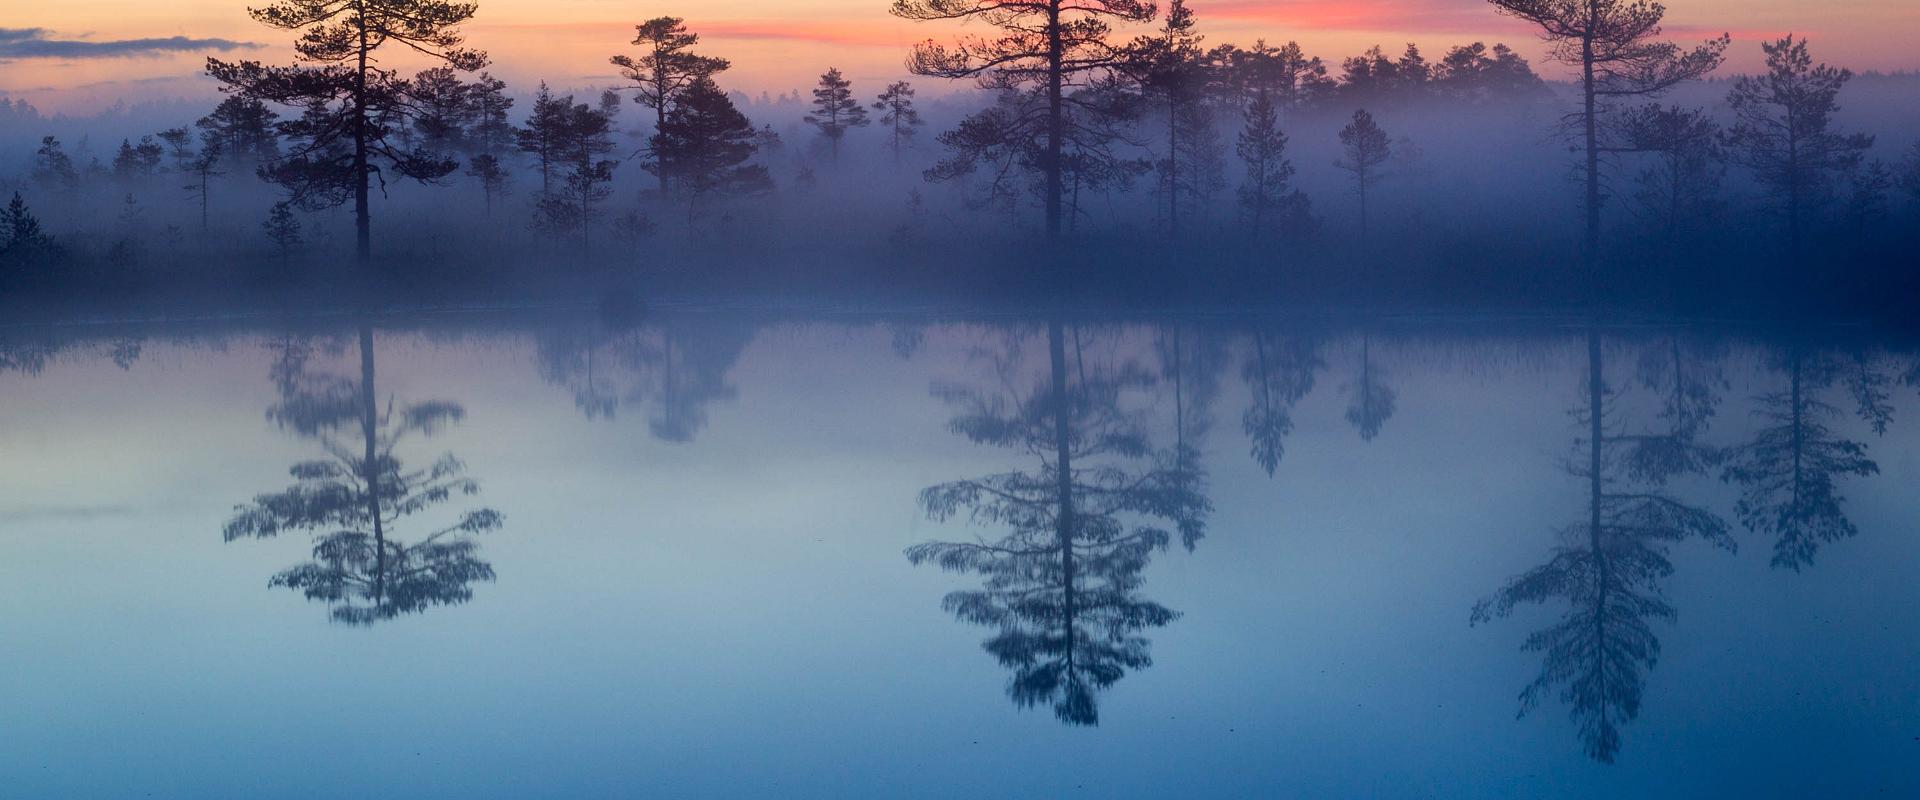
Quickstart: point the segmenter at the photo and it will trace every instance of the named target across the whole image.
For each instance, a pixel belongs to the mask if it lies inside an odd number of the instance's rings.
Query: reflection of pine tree
[[[940,393],[962,409],[950,427],[975,442],[1018,451],[1039,461],[1036,471],[1018,470],[937,485],[922,491],[921,502],[930,517],[941,521],[965,513],[972,521],[1011,529],[996,542],[927,542],[905,551],[912,563],[932,562],[949,571],[977,573],[985,579],[981,589],[949,593],[942,605],[962,620],[998,629],[983,647],[1013,672],[1007,692],[1021,708],[1050,702],[1058,719],[1071,724],[1098,724],[1096,693],[1118,681],[1129,670],[1150,666],[1149,642],[1140,632],[1172,622],[1178,613],[1137,595],[1151,553],[1167,548],[1176,531],[1188,549],[1202,536],[1210,504],[1203,494],[1204,478],[1191,459],[1154,449],[1135,414],[1122,410],[1122,394],[1151,384],[1152,378],[1133,366],[1069,384],[1061,325],[1054,322],[1049,329],[1050,380],[1024,398],[1008,384],[1006,393],[991,395],[963,388]]]
[[[1397,395],[1394,389],[1385,383],[1385,372],[1371,360],[1370,339],[1363,334],[1362,340],[1360,370],[1354,381],[1347,386],[1350,396],[1350,402],[1344,418],[1354,427],[1364,441],[1372,441],[1397,409]]]
[[[290,530],[313,533],[312,561],[281,571],[269,584],[299,590],[308,598],[330,604],[334,621],[364,625],[437,606],[461,603],[472,597],[471,582],[493,580],[493,567],[478,557],[478,545],[470,536],[499,527],[501,515],[487,508],[465,511],[456,521],[408,544],[389,535],[402,520],[459,496],[478,493],[477,483],[464,475],[464,465],[449,454],[425,468],[407,469],[395,454],[398,444],[414,435],[428,437],[465,416],[461,406],[447,401],[431,401],[381,410],[376,401],[371,328],[360,329],[361,380],[306,373],[305,364],[312,352],[302,343],[288,343],[272,370],[283,401],[269,410],[269,417],[298,435],[320,440],[330,457],[295,464],[290,471],[297,483],[280,493],[258,495],[252,504],[240,506],[223,531],[226,540],[273,537]],[[358,436],[339,436],[358,425]]]
[[[1242,368],[1242,376],[1252,392],[1251,403],[1242,418],[1243,429],[1249,438],[1252,456],[1272,477],[1284,455],[1284,439],[1292,430],[1291,412],[1294,405],[1312,392],[1317,372],[1326,366],[1318,352],[1318,343],[1301,337],[1284,338],[1262,331],[1253,334],[1253,352]]]
[[[1724,522],[1714,514],[1685,504],[1661,489],[1666,477],[1635,475],[1633,454],[1645,437],[1621,436],[1611,418],[1613,393],[1605,384],[1598,332],[1588,334],[1587,404],[1575,415],[1587,430],[1582,441],[1584,460],[1570,462],[1568,471],[1588,484],[1587,518],[1563,531],[1564,540],[1547,563],[1523,573],[1474,607],[1471,619],[1476,624],[1509,615],[1517,606],[1561,601],[1568,607],[1558,622],[1529,635],[1522,649],[1542,654],[1542,671],[1520,694],[1521,715],[1534,708],[1552,691],[1569,706],[1588,756],[1611,764],[1622,745],[1620,726],[1638,716],[1647,671],[1655,665],[1661,645],[1649,621],[1675,619],[1676,610],[1661,597],[1660,582],[1674,570],[1667,554],[1672,544],[1698,537],[1730,550],[1735,546]]]
[[[1842,375],[1842,366],[1796,348],[1786,356],[1787,389],[1760,395],[1757,415],[1764,423],[1751,440],[1735,449],[1721,478],[1742,485],[1742,494],[1735,511],[1748,529],[1775,537],[1772,565],[1797,570],[1811,564],[1821,545],[1856,535],[1857,529],[1845,515],[1835,478],[1846,475],[1863,476],[1878,474],[1878,465],[1866,456],[1865,445],[1838,436],[1826,424],[1839,410],[1819,399],[1819,393]],[[1878,429],[1884,430],[1883,376],[1864,363],[1847,378],[1861,412]]]
[[[567,388],[574,396],[576,405],[590,418],[613,419],[622,406],[648,406],[650,432],[658,440],[689,443],[706,425],[710,406],[737,397],[737,390],[726,376],[754,335],[751,327],[699,323],[674,325],[656,330],[587,328],[561,330],[543,338],[538,351],[541,376],[549,383]]]

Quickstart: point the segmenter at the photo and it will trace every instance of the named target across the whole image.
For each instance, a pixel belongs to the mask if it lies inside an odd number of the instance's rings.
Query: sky
[[[627,49],[634,22],[660,15],[682,16],[703,39],[705,51],[734,60],[722,84],[752,94],[803,90],[828,66],[839,67],[856,82],[856,91],[904,76],[903,58],[913,42],[983,30],[954,23],[915,23],[888,16],[888,0],[714,0],[661,4],[605,0],[480,0],[479,14],[466,28],[470,43],[493,54],[493,72],[517,86],[545,80],[565,90],[614,85],[618,79],[606,58]],[[0,94],[27,99],[46,112],[88,113],[113,104],[212,96],[213,84],[200,73],[207,55],[286,62],[291,35],[256,24],[245,13],[246,0],[64,0],[58,3],[0,2]],[[1433,58],[1454,45],[1479,40],[1508,42],[1536,61],[1541,47],[1526,26],[1495,14],[1484,0],[1191,0],[1211,43],[1296,40],[1332,65],[1377,43],[1394,50],[1415,41]],[[1727,31],[1736,39],[1728,71],[1752,70],[1759,62],[1758,42],[1792,32],[1812,37],[1817,57],[1860,70],[1920,69],[1920,59],[1907,44],[1920,27],[1920,2],[1898,0],[1671,0],[1667,26],[1670,37],[1685,42]],[[1544,75],[1559,74],[1553,65],[1539,64]]]

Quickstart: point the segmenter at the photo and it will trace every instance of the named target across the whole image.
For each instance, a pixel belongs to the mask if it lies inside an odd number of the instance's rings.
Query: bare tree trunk
[[[1064,72],[1064,47],[1061,30],[1061,12],[1062,0],[1050,0],[1047,15],[1048,56],[1048,115],[1046,179],[1046,231],[1050,237],[1058,237],[1062,229],[1062,208],[1064,188],[1062,174],[1062,161],[1065,133],[1063,96]]]

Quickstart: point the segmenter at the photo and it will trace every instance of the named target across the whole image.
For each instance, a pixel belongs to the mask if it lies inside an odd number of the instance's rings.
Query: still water
[[[338,798],[811,797],[1835,797],[1920,795],[1920,363],[1910,349],[1853,329],[1750,330],[1574,321],[839,317],[676,309],[633,318],[593,313],[0,329],[0,797]]]

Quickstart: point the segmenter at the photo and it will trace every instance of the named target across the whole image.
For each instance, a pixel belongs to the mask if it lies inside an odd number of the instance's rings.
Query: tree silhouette
[[[1353,174],[1360,203],[1360,228],[1362,240],[1366,240],[1368,223],[1368,188],[1384,176],[1381,170],[1391,155],[1390,137],[1375,122],[1371,114],[1363,109],[1354,112],[1351,122],[1338,133],[1345,157],[1334,165]]]
[[[53,136],[43,136],[39,147],[35,152],[34,180],[46,188],[60,190],[71,190],[79,184],[80,178],[69,155],[65,151],[59,140]]]
[[[978,153],[964,146],[988,140],[1024,154],[1023,166],[1041,174],[1046,232],[1057,236],[1064,228],[1068,151],[1104,155],[1115,134],[1099,120],[1115,113],[1109,96],[1075,92],[1109,77],[1126,62],[1124,50],[1110,42],[1111,22],[1136,23],[1152,20],[1155,6],[1140,0],[1036,0],[1011,4],[997,0],[894,0],[890,13],[907,19],[981,21],[999,29],[999,38],[972,37],[948,47],[929,41],[916,46],[907,64],[912,74],[948,78],[976,78],[986,90],[1034,94],[1036,103],[1023,103],[1019,113],[1009,114],[1003,105],[978,113],[941,140],[957,153],[945,169],[929,173],[942,178],[969,172],[979,161]]]
[[[1060,721],[1081,726],[1099,723],[1097,694],[1131,671],[1151,666],[1150,643],[1141,632],[1170,623],[1179,614],[1138,595],[1151,554],[1166,549],[1176,534],[1189,550],[1201,538],[1211,505],[1204,495],[1204,476],[1188,453],[1154,449],[1141,421],[1122,409],[1121,394],[1151,385],[1151,376],[1131,365],[1070,382],[1061,322],[1048,327],[1049,373],[1037,388],[1024,394],[1014,387],[1010,354],[999,358],[1001,392],[987,392],[961,387],[938,387],[935,393],[960,410],[949,428],[976,443],[1013,450],[1037,462],[1037,467],[940,484],[921,491],[920,502],[930,518],[942,521],[964,514],[974,523],[1009,529],[997,542],[926,542],[906,549],[909,561],[982,576],[982,588],[948,593],[942,606],[961,620],[996,629],[982,646],[1010,671],[1007,694],[1021,708],[1048,703]]]
[[[880,112],[879,123],[888,129],[894,161],[898,165],[905,142],[917,134],[917,128],[924,124],[914,104],[915,89],[907,81],[898,81],[888,85],[872,105],[873,110]]]
[[[1672,43],[1658,41],[1666,8],[1650,0],[1489,0],[1497,11],[1538,26],[1551,58],[1579,69],[1581,108],[1564,120],[1575,131],[1585,158],[1581,176],[1585,194],[1586,257],[1590,268],[1598,258],[1604,186],[1601,173],[1603,116],[1613,104],[1634,97],[1656,96],[1685,81],[1700,78],[1719,66],[1731,38],[1724,34],[1687,52]]]
[[[0,210],[0,267],[16,267],[44,263],[59,254],[58,246],[53,237],[44,232],[38,219],[30,210],[20,192],[16,191],[6,207]],[[0,272],[0,282],[13,276]]]
[[[814,110],[803,117],[804,121],[816,127],[829,143],[833,160],[837,163],[840,141],[849,129],[870,125],[866,108],[853,96],[850,83],[837,68],[831,68],[820,77],[818,85],[812,92]]]
[[[1755,415],[1762,425],[1749,441],[1731,450],[1721,478],[1743,488],[1735,511],[1748,530],[1775,538],[1771,565],[1798,571],[1811,565],[1822,545],[1857,535],[1857,527],[1846,517],[1835,479],[1848,475],[1863,477],[1879,473],[1878,464],[1867,457],[1864,444],[1838,436],[1827,424],[1840,411],[1819,398],[1821,393],[1841,377],[1842,366],[1795,345],[1781,357],[1788,384],[1784,390],[1759,395]],[[1883,412],[1878,388],[1885,380],[1864,365],[1858,365],[1851,382],[1862,412],[1871,421]],[[1884,421],[1874,424],[1884,431]]]
[[[274,537],[287,532],[307,532],[313,537],[312,560],[277,573],[268,585],[301,591],[308,599],[328,603],[333,621],[365,626],[436,606],[464,603],[472,597],[472,582],[494,580],[492,565],[479,558],[475,535],[499,528],[502,516],[488,508],[464,511],[452,524],[427,532],[410,545],[392,535],[401,522],[455,498],[477,494],[478,486],[458,460],[446,454],[426,468],[407,469],[395,453],[398,446],[412,436],[429,437],[464,418],[463,408],[448,401],[429,401],[395,408],[390,399],[383,411],[376,395],[372,328],[364,325],[359,330],[361,377],[315,376],[304,371],[312,350],[303,343],[287,342],[274,366],[274,379],[282,398],[267,414],[285,430],[320,441],[329,457],[295,464],[290,471],[297,483],[280,493],[258,495],[251,504],[239,506],[222,532],[225,540]]]
[[[1856,168],[1874,138],[1864,134],[1845,134],[1832,130],[1832,116],[1838,109],[1837,94],[1853,74],[1849,70],[1814,64],[1804,40],[1788,36],[1775,42],[1763,43],[1768,73],[1738,78],[1727,98],[1737,118],[1727,137],[1735,161],[1751,169],[1787,218],[1790,259],[1800,258],[1805,218],[1827,191],[1833,177]]]
[[[1584,438],[1575,440],[1580,457],[1568,460],[1568,472],[1587,484],[1586,518],[1566,528],[1549,561],[1522,574],[1474,606],[1470,619],[1475,625],[1508,616],[1519,606],[1560,602],[1567,606],[1558,622],[1529,635],[1521,649],[1542,654],[1541,672],[1520,694],[1520,715],[1530,712],[1550,693],[1568,705],[1588,757],[1613,764],[1623,744],[1620,727],[1638,717],[1647,672],[1656,664],[1661,646],[1651,621],[1675,619],[1677,611],[1663,598],[1660,583],[1674,571],[1669,556],[1672,545],[1697,537],[1730,551],[1736,548],[1724,521],[1710,512],[1689,505],[1664,491],[1666,476],[1634,475],[1631,452],[1645,444],[1640,437],[1622,438],[1612,390],[1605,382],[1600,334],[1595,328],[1587,336],[1586,402],[1575,415],[1586,428]]]
[[[237,163],[255,166],[275,161],[281,157],[280,140],[277,130],[280,116],[259,100],[241,95],[229,95],[222,100],[212,112],[196,121],[195,125],[219,142],[221,151]]]
[[[218,169],[222,156],[222,139],[210,131],[202,131],[200,148],[197,152],[192,149],[189,131],[183,127],[163,131],[160,135],[168,144],[174,156],[176,169],[183,174],[192,176],[193,182],[181,186],[196,202],[200,209],[202,235],[206,236],[210,223],[210,193],[212,178],[225,174]]]
[[[1551,97],[1552,93],[1546,82],[1537,75],[1526,60],[1503,43],[1496,43],[1490,50],[1481,41],[1453,48],[1434,66],[1432,87],[1442,96],[1453,100],[1482,105],[1503,102],[1526,101]]]
[[[661,194],[670,191],[670,170],[666,169],[659,139],[667,124],[668,115],[683,95],[699,82],[729,68],[731,63],[725,59],[695,54],[689,49],[698,43],[698,35],[687,31],[682,18],[658,17],[637,25],[633,44],[645,48],[638,58],[621,55],[613,56],[610,60],[627,80],[634,81],[635,101],[655,111],[656,133],[650,145],[654,159],[652,171],[658,176]]]
[[[281,201],[272,206],[268,217],[262,224],[263,230],[278,252],[283,266],[289,261],[294,251],[300,249],[304,242],[301,222],[294,214],[291,202]]]
[[[1211,112],[1203,105],[1209,77],[1194,14],[1182,0],[1171,0],[1162,26],[1156,35],[1139,37],[1129,46],[1128,69],[1147,97],[1162,108],[1167,133],[1163,155],[1155,162],[1169,235],[1178,237],[1182,229],[1181,202],[1185,200],[1198,206],[1210,198],[1223,182],[1217,135],[1213,130]]]
[[[614,149],[611,134],[620,99],[611,91],[603,93],[598,107],[574,102],[571,95],[556,99],[549,98],[548,115],[540,124],[553,126],[538,135],[552,137],[550,157],[554,165],[566,168],[559,190],[544,192],[537,202],[538,224],[549,231],[578,230],[584,255],[591,252],[591,229],[603,214],[596,205],[611,195],[609,186],[618,162],[604,157]]]
[[[1305,236],[1314,230],[1310,199],[1290,184],[1295,169],[1285,155],[1288,138],[1279,127],[1273,103],[1265,93],[1257,94],[1247,112],[1247,125],[1239,135],[1236,149],[1245,166],[1245,177],[1238,191],[1239,201],[1254,238],[1263,238],[1272,229],[1289,236]]]
[[[1318,372],[1327,366],[1318,353],[1318,342],[1303,336],[1286,337],[1263,330],[1255,330],[1252,336],[1252,351],[1242,366],[1241,375],[1251,394],[1251,402],[1242,417],[1242,427],[1249,439],[1251,455],[1270,477],[1274,475],[1284,455],[1284,439],[1293,429],[1291,414],[1293,407],[1313,390]]]
[[[1619,135],[1624,149],[1653,155],[1653,163],[1638,174],[1633,195],[1637,208],[1655,221],[1662,238],[1671,248],[1720,214],[1722,203],[1719,196],[1725,169],[1725,154],[1720,126],[1703,110],[1649,104],[1621,114]]]
[[[647,166],[671,173],[674,182],[686,196],[689,224],[696,218],[701,202],[710,197],[744,196],[772,190],[772,180],[764,166],[748,163],[754,155],[755,128],[710,78],[701,77],[688,87],[671,111],[655,140],[656,163]]]
[[[304,109],[302,118],[281,124],[282,131],[298,143],[290,156],[262,168],[262,176],[287,187],[297,204],[311,210],[335,207],[351,200],[355,208],[356,256],[363,264],[371,259],[370,180],[386,170],[428,184],[452,172],[458,165],[440,154],[407,148],[393,140],[407,122],[420,117],[418,87],[382,65],[380,54],[390,43],[463,72],[485,67],[486,54],[464,48],[459,26],[474,16],[476,4],[442,0],[275,0],[268,6],[249,10],[255,20],[272,28],[301,32],[294,45],[298,64],[285,67],[267,67],[253,61],[225,62],[209,58],[207,72],[237,96]]]
[[[1270,47],[1265,40],[1257,40],[1251,49],[1242,49],[1232,45],[1222,45],[1209,52],[1208,60],[1215,79],[1214,91],[1236,107],[1245,107],[1263,96],[1277,112],[1289,112],[1319,104],[1334,93],[1337,83],[1327,76],[1327,67],[1318,57],[1308,57],[1295,41],[1278,48]]]

